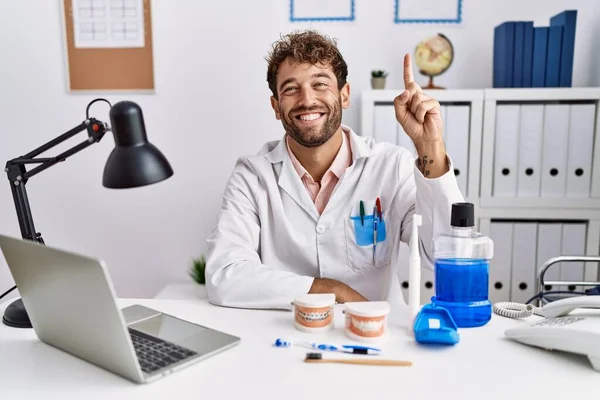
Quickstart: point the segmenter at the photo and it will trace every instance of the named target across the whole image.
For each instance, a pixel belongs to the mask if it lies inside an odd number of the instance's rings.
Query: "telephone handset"
[[[527,323],[505,330],[505,336],[511,339],[521,343],[550,350],[558,350],[587,356],[593,368],[600,372],[600,296],[594,295],[592,296],[578,296],[551,302],[540,308],[535,306],[504,302],[495,304],[493,309],[496,314],[512,318],[524,318],[531,315],[537,315],[543,317],[532,323]]]

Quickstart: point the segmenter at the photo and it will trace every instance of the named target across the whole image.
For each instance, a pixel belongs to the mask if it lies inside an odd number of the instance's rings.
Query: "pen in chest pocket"
[[[364,207],[364,203],[361,199],[360,204],[360,209],[361,225],[365,226],[364,225],[364,218],[365,214]]]
[[[373,210],[373,264],[375,264],[375,259],[377,242],[378,224],[378,213],[377,206],[375,206]]]
[[[379,196],[376,200],[376,207],[380,222],[381,221],[383,220],[382,214],[382,211],[381,204]]]

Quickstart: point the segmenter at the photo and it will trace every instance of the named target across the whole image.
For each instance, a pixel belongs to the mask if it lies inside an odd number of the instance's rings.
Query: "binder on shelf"
[[[511,273],[510,300],[513,302],[524,303],[536,294],[536,275],[537,267],[536,263],[537,243],[537,223],[533,222],[515,222],[513,231]]]
[[[470,107],[467,105],[453,105],[446,108],[446,141],[447,151],[451,158],[454,166],[454,172],[461,192],[466,198],[467,192],[467,182],[469,158],[469,143],[470,121]]]
[[[493,87],[513,87],[513,77],[514,51],[515,23],[511,21],[507,21],[494,28],[493,73]]]
[[[560,68],[559,87],[572,87],[572,75],[574,54],[577,11],[575,10],[568,10],[556,15],[550,19],[550,26],[561,26],[563,30],[561,46]]]
[[[490,237],[494,243],[494,258],[490,260],[489,275],[489,300],[493,303],[510,300],[511,267],[512,261],[513,227],[513,222],[504,222],[492,221],[490,227]]]
[[[408,304],[409,298],[409,270],[408,266],[410,254],[410,249],[408,245],[402,242],[401,241],[399,250],[398,263],[399,267],[396,272],[402,295],[407,305]],[[421,275],[423,272],[423,267],[421,270]],[[420,304],[426,304],[425,302]]]
[[[585,223],[564,223],[562,229],[562,248],[561,255],[581,256],[585,255],[586,231],[587,227]],[[584,262],[563,262],[560,266],[560,281],[584,281]],[[571,292],[581,292],[584,288],[577,285],[564,285],[558,289]]]
[[[491,194],[495,197],[515,197],[517,189],[518,145],[520,105],[510,104],[501,104],[496,107],[496,122],[494,138],[493,189]]]
[[[529,21],[524,22],[523,45],[522,79],[522,87],[532,87],[532,83],[533,55],[534,29],[533,22]]]
[[[523,87],[523,62],[524,42],[525,26],[525,22],[520,21],[516,21],[515,24],[514,45],[513,61],[513,87]]]
[[[540,192],[542,167],[542,152],[544,117],[544,105],[540,104],[525,104],[520,106],[520,116],[518,158],[517,189],[517,197],[540,197]]]
[[[427,268],[421,268],[421,281],[420,300],[421,304],[427,304],[431,302],[431,298],[435,295],[435,272]]]
[[[562,223],[540,223],[538,226],[537,253],[536,259],[537,257],[536,280],[537,278],[537,272],[542,265],[551,258],[561,255],[562,243]],[[560,280],[560,264],[554,264],[549,268],[544,276],[544,281],[555,281]],[[546,285],[543,289],[543,291],[557,291],[559,288]]]
[[[570,104],[569,131],[569,137],[567,167],[567,178],[566,197],[583,198],[590,197],[591,193],[592,157],[594,141],[596,104]]]
[[[534,27],[533,21],[507,21],[494,28],[493,57],[493,87],[571,87],[572,80],[577,10],[567,10],[550,18],[549,26],[539,27]]]
[[[544,114],[544,138],[542,148],[542,164],[541,197],[565,197],[566,191],[567,159],[568,136],[569,130],[569,117],[570,105],[566,104],[546,104]]]
[[[397,123],[395,116],[394,105],[378,105],[374,107],[374,128],[373,126],[374,140],[386,142],[393,144],[397,144],[398,140],[397,136],[398,132],[396,127]]]
[[[548,44],[548,27],[534,27],[534,33],[532,73],[532,87],[544,87],[546,80],[546,64]]]
[[[562,46],[563,26],[550,26],[548,29],[548,44],[546,64],[546,87],[558,87],[560,79],[561,55]]]

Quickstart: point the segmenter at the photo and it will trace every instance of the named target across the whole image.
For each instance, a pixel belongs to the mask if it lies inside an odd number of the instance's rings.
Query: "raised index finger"
[[[414,74],[413,76],[411,57],[409,53],[406,53],[404,59],[404,79],[405,87],[407,87],[410,83],[414,82]]]

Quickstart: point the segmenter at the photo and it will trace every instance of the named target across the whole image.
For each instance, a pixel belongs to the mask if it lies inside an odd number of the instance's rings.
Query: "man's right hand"
[[[310,290],[308,293],[313,294],[334,293],[336,298],[336,302],[340,303],[369,301],[365,297],[344,283],[330,278],[315,278]]]

